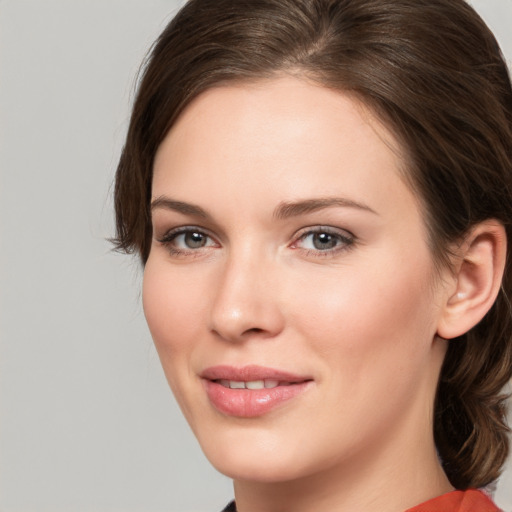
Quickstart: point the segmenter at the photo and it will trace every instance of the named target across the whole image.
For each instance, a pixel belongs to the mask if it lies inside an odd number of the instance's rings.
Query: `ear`
[[[447,291],[438,325],[437,335],[445,339],[450,339],[463,335],[478,323],[482,319],[492,306],[500,290],[506,259],[506,233],[502,224],[495,220],[488,220],[478,224],[471,230],[461,246],[457,249],[456,264],[452,275],[449,280],[451,285]]]

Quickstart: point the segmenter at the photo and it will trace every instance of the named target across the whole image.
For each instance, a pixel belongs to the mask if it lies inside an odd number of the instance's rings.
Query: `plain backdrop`
[[[197,446],[168,389],[144,321],[140,301],[140,267],[133,259],[113,253],[105,239],[113,233],[111,190],[113,175],[126,127],[136,71],[145,52],[181,2],[158,0],[0,0],[0,429],[0,512],[156,512],[219,511],[232,496],[231,481],[212,470]],[[508,58],[512,59],[512,0],[474,0],[474,4],[495,31]],[[512,471],[510,463],[501,481],[496,500],[507,511],[512,511]]]

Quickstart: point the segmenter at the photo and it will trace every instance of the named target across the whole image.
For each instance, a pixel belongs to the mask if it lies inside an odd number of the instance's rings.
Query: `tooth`
[[[228,380],[220,380],[220,384],[224,387],[229,388],[230,386],[230,381]]]
[[[279,384],[279,382],[275,380],[265,380],[264,384],[265,388],[274,388],[278,386]]]
[[[247,381],[245,385],[247,389],[257,390],[258,389],[263,389],[265,386],[265,384],[263,380],[260,380],[256,381]]]
[[[233,381],[229,381],[229,387],[232,389],[244,389],[245,387],[245,382]]]

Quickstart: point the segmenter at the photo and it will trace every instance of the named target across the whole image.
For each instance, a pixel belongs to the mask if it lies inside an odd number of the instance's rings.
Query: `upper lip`
[[[311,379],[311,377],[291,373],[286,371],[255,365],[249,365],[241,367],[237,367],[226,365],[219,365],[205,369],[200,375],[201,378],[213,381],[216,380],[225,380],[245,382],[263,380],[273,380],[292,383],[299,382],[303,382]]]

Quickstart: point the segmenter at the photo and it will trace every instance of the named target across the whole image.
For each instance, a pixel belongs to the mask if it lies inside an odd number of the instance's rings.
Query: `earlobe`
[[[461,246],[456,257],[457,261],[452,279],[454,286],[447,292],[447,296],[439,322],[437,333],[441,338],[450,339],[463,335],[478,323],[482,319],[492,306],[499,292],[505,266],[507,241],[505,229],[500,222],[493,220],[488,220],[478,224],[471,230]]]

